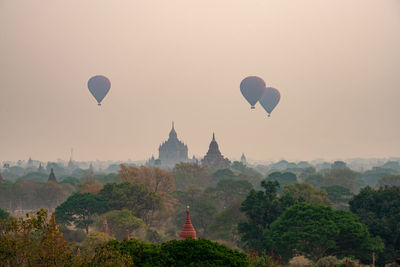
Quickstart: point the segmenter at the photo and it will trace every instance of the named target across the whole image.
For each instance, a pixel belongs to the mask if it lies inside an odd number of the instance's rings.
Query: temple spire
[[[215,133],[213,132],[212,142],[213,141],[215,141]]]
[[[51,170],[48,180],[49,181],[57,182],[56,176],[55,176],[53,168],[51,168]]]
[[[184,240],[188,238],[191,238],[196,239],[196,232],[191,222],[190,217],[189,206],[187,206],[186,215],[186,221],[184,225],[183,226],[180,236],[180,240]]]

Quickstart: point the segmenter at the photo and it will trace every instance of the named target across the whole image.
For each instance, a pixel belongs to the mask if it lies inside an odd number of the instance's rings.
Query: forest
[[[87,169],[72,169],[56,163],[48,163],[46,167],[39,170],[35,168],[11,167],[4,168],[0,177],[0,259],[2,266],[46,266],[50,262],[55,266],[257,266],[296,265],[296,260],[310,266],[358,266],[374,264],[378,266],[393,265],[400,254],[400,167],[398,162],[390,161],[362,172],[353,170],[341,161],[317,166],[306,162],[297,163],[282,161],[268,165],[249,165],[235,160],[228,169],[213,169],[191,162],[181,162],[170,168],[163,169],[153,166],[140,166],[132,164],[121,164],[108,172],[96,171],[91,167]],[[191,221],[197,233],[197,239],[178,240],[189,207]],[[54,174],[53,179],[49,179],[49,172]]]

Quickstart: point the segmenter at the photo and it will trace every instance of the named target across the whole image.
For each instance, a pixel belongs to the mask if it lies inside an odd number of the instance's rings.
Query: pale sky
[[[248,158],[263,160],[309,160],[317,158],[338,159],[353,157],[400,157],[400,0],[159,0],[0,0],[0,160],[34,159],[43,160],[68,159],[71,147],[76,160],[139,160],[158,155],[158,147],[167,137],[173,120],[179,138],[189,146],[189,156],[204,157],[214,131],[222,153],[229,158],[239,158],[243,151]],[[262,77],[268,86],[276,87],[281,92],[281,100],[269,119],[259,103],[253,112],[239,91],[240,80],[252,74]],[[99,108],[87,88],[88,78],[100,74],[111,79],[111,90]]]

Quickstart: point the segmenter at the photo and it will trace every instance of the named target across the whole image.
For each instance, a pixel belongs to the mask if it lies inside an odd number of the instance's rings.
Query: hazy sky
[[[71,147],[77,160],[133,159],[138,160],[158,155],[158,145],[167,138],[173,119],[179,138],[189,146],[189,155],[204,156],[214,131],[223,155],[238,159],[243,151],[250,158],[262,160],[277,159],[306,160],[317,158],[338,159],[353,157],[379,157],[400,156],[400,0],[178,0],[0,0],[0,160],[35,159],[43,160],[68,159]],[[249,75],[256,75],[281,91],[281,101],[269,119],[259,103],[253,112],[239,91],[240,80]],[[99,108],[87,88],[87,80],[96,73],[109,77],[112,83],[110,92]]]

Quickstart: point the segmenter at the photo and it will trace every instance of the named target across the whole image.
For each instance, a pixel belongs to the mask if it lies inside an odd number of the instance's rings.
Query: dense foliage
[[[392,187],[380,188],[375,190],[369,187],[366,187],[350,201],[350,210],[359,216],[361,221],[366,225],[367,225],[371,235],[380,237],[383,241],[385,245],[385,250],[378,254],[378,264],[381,266],[393,262],[399,256],[400,250],[400,187]]]

